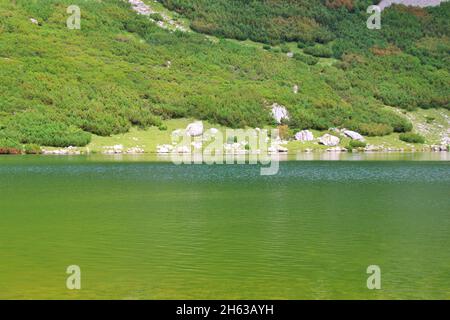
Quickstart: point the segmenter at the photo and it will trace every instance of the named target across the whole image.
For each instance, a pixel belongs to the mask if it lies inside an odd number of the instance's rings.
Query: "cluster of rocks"
[[[160,27],[165,29],[169,29],[178,30],[184,32],[189,31],[185,27],[175,21],[165,14],[154,10],[151,7],[140,0],[127,0],[132,5],[132,9],[139,14],[147,16],[154,14],[159,14],[163,20],[156,21],[154,18],[149,17],[150,20]]]
[[[312,141],[314,140],[314,136],[312,132],[308,130],[303,130],[298,132],[297,132],[294,137],[296,141]]]
[[[71,146],[69,146],[69,147],[61,149],[50,150],[48,149],[42,149],[42,154],[49,155],[79,155],[82,153],[78,148]]]
[[[141,154],[145,152],[145,150],[141,147],[137,146],[125,149],[123,145],[115,145],[113,146],[107,146],[103,147],[103,154]]]
[[[156,150],[158,154],[181,153],[190,153],[202,150],[203,146],[203,141],[210,141],[210,137],[215,135],[220,131],[215,128],[211,128],[205,131],[202,121],[197,121],[187,125],[186,129],[177,129],[172,132],[172,136],[177,137],[187,136],[192,137],[196,137],[195,141],[191,142],[190,145],[181,145],[177,146],[175,141],[173,145],[167,144],[158,145]],[[247,154],[261,154],[261,149],[253,150],[249,148],[247,141],[242,141],[238,142],[227,142],[223,144],[223,154],[234,154],[238,155]],[[287,148],[283,146],[289,142],[277,137],[270,145],[268,148],[268,153],[284,153],[289,152]],[[255,127],[255,136],[261,129]],[[267,137],[265,142],[269,142],[270,139]]]

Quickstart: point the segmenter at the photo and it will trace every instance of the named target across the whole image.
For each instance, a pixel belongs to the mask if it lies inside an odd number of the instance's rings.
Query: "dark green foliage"
[[[299,0],[295,1],[279,0],[266,1],[222,0],[160,0],[166,6],[179,12],[194,20],[210,27],[201,32],[240,39],[245,38],[275,44],[287,41],[298,41],[298,48],[304,48],[304,52],[319,57],[327,57],[343,58],[347,73],[353,84],[363,90],[367,90],[377,99],[384,104],[407,109],[438,107],[450,108],[450,72],[450,2],[444,3],[437,7],[423,8],[414,8],[395,5],[383,11],[381,30],[369,30],[366,26],[367,15],[366,8],[376,2],[369,0],[334,1]],[[313,66],[313,61],[298,55],[298,59]],[[349,57],[360,57],[360,61],[348,62]]]
[[[42,151],[39,145],[33,144],[26,144],[24,147],[24,152],[27,154],[41,154],[42,152]]]
[[[410,133],[403,133],[399,135],[399,139],[405,142],[412,143],[421,143],[419,144],[425,143],[425,138],[422,136],[418,134],[409,132]]]
[[[428,116],[424,117],[426,118],[426,122],[429,123],[429,124],[434,122],[435,118],[435,117]]]
[[[392,127],[387,124],[381,123],[364,123],[360,125],[359,126],[359,130],[361,134],[368,136],[382,136],[387,135],[393,132],[393,131]]]
[[[363,148],[367,146],[366,142],[357,140],[351,140],[349,143],[348,148],[346,149],[352,150],[350,149],[354,149]]]
[[[287,53],[291,51],[290,50],[289,46],[285,45],[282,45],[280,48],[283,53]]]
[[[299,1],[276,0],[270,1],[181,0],[161,1],[166,5],[193,19],[193,28],[217,35],[264,42],[266,50],[225,40],[209,41],[201,34],[164,31],[133,12],[126,1],[39,0],[35,1],[17,0],[15,5],[9,1],[0,2],[0,135],[21,144],[34,144],[54,146],[80,146],[89,143],[91,133],[105,136],[125,132],[133,125],[141,127],[155,126],[165,130],[162,120],[180,117],[193,117],[236,128],[245,126],[260,127],[273,123],[267,106],[275,102],[285,105],[291,114],[290,128],[326,130],[331,127],[344,126],[369,135],[411,131],[411,124],[401,116],[383,109],[383,104],[410,109],[421,107],[449,107],[448,5],[426,10],[426,20],[399,8],[387,9],[381,32],[367,30],[365,26],[367,1],[354,1],[354,7],[329,8],[322,2],[309,0]],[[296,53],[293,59],[274,53],[288,50],[287,41],[295,41],[308,52],[327,58],[331,50],[341,60],[333,66],[317,64],[320,59],[307,54]],[[68,30],[65,26],[67,5],[80,5],[83,15],[81,30]],[[399,29],[396,18],[408,26],[408,30],[396,33]],[[301,87],[299,94],[291,93],[294,83]],[[39,20],[39,27],[29,22],[29,16]],[[282,46],[272,51],[269,44]]]
[[[330,46],[328,46],[320,44],[316,44],[315,46],[305,48],[304,51],[306,53],[312,55],[316,57],[329,58],[333,56],[333,52]]]
[[[21,152],[21,145],[16,140],[6,137],[0,135],[0,154],[20,154]]]
[[[295,53],[294,56],[294,58],[305,63],[309,65],[314,65],[318,63],[319,59],[315,57],[307,55],[300,53]]]

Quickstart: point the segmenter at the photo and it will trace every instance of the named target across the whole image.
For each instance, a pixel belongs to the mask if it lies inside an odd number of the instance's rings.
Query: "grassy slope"
[[[207,41],[203,35],[170,33],[149,24],[144,18],[136,16],[127,6],[119,1],[109,0],[98,3],[86,3],[82,1],[42,1],[37,5],[18,0],[16,7],[5,1],[1,1],[0,29],[2,45],[0,49],[1,72],[0,127],[5,134],[13,135],[22,129],[13,124],[23,122],[27,128],[30,114],[43,116],[45,121],[37,121],[31,116],[31,122],[39,131],[51,124],[64,124],[55,131],[50,131],[50,135],[79,128],[104,135],[117,133],[122,134],[111,138],[94,135],[91,147],[116,144],[138,134],[149,141],[146,151],[153,151],[156,144],[169,142],[169,132],[152,128],[147,132],[135,129],[126,134],[133,122],[141,122],[143,126],[161,123],[154,115],[164,118],[191,116],[237,127],[260,126],[271,123],[265,106],[275,102],[283,103],[292,111],[305,111],[342,106],[364,119],[382,106],[372,98],[358,92],[348,91],[346,95],[365,102],[369,107],[365,109],[354,109],[331,83],[341,80],[345,72],[333,67],[325,68],[319,65],[311,67],[280,53],[267,52],[254,43],[245,46],[232,40]],[[66,18],[65,9],[69,3],[79,3],[83,13],[82,31],[70,31],[63,25]],[[169,129],[173,126],[185,126],[186,120],[167,121]],[[291,89],[293,84],[300,84],[301,92],[294,96]],[[29,17],[37,18],[41,23],[40,27],[29,22]],[[169,69],[164,65],[169,59],[173,63]]]
[[[175,119],[165,121],[168,129],[162,132],[155,127],[145,130],[133,128],[129,132],[122,134],[109,137],[103,137],[94,135],[92,141],[88,146],[90,152],[103,152],[105,147],[119,144],[123,145],[125,149],[133,147],[141,147],[147,152],[151,153],[156,152],[157,145],[166,144],[171,144],[171,132],[175,130],[184,128],[194,119]],[[446,129],[450,128],[450,112],[443,109],[420,109],[406,114],[412,119],[415,127],[425,126],[428,131],[419,131],[426,139],[426,144],[439,144],[441,138],[440,135]],[[376,146],[384,146],[385,148],[404,149],[405,151],[414,150],[420,150],[421,145],[415,145],[404,142],[398,139],[399,133],[394,133],[387,136],[379,137],[366,137],[367,143]],[[306,142],[290,141],[287,146],[290,154],[309,149],[325,151],[328,147],[319,145],[315,142]],[[226,127],[204,121],[205,128],[217,128],[225,134]],[[349,138],[342,138],[339,146],[346,147],[349,142]],[[313,130],[314,136],[318,137],[326,133],[326,131],[321,131]],[[426,123],[426,116],[435,118],[431,124]]]

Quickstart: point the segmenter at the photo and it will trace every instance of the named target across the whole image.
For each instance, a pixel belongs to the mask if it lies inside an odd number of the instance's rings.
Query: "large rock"
[[[163,145],[158,145],[157,148],[157,153],[162,154],[169,153],[173,150],[173,146],[172,145],[168,145],[167,144]]]
[[[272,106],[272,115],[276,122],[279,124],[281,123],[283,119],[288,120],[289,120],[289,115],[287,109],[283,106],[276,103],[275,102]]]
[[[357,132],[349,130],[344,130],[344,132],[343,132],[346,136],[351,138],[351,139],[360,141],[364,141],[364,137],[360,134]]]
[[[203,134],[203,123],[200,121],[192,123],[191,123],[187,126],[186,130],[186,134],[190,136],[199,136]]]
[[[328,134],[326,134],[319,138],[319,143],[320,143],[326,146],[336,146],[339,144],[340,140],[338,137]]]
[[[295,139],[299,141],[310,141],[314,140],[314,137],[312,132],[308,130],[303,130],[301,131],[296,133],[295,135]]]
[[[405,6],[425,7],[436,6],[437,6],[442,2],[447,1],[445,0],[381,0],[378,5],[380,8],[382,10],[394,4],[401,4]]]

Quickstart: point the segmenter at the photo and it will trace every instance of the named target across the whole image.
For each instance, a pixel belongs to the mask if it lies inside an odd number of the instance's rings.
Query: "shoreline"
[[[270,161],[288,162],[291,161],[414,161],[433,162],[450,161],[450,152],[417,151],[391,152],[332,152],[321,151],[317,152],[304,152],[277,154],[268,155]],[[58,159],[62,160],[73,159],[77,159],[96,162],[96,161],[139,162],[151,162],[174,163],[173,159],[171,154],[146,153],[130,154],[119,154],[84,153],[80,154],[40,154],[0,155],[0,161],[8,159],[9,160],[28,158],[30,160]],[[249,162],[249,155],[229,154],[215,160],[213,164],[217,165],[224,164],[253,164]],[[177,161],[183,164],[210,164],[212,157],[195,157],[194,154],[178,155]],[[257,164],[260,164],[258,157],[255,157]]]

